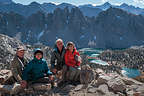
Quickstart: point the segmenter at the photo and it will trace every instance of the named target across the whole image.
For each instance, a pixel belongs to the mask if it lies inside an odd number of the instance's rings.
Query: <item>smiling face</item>
[[[74,48],[75,47],[71,44],[67,46],[67,49],[71,51],[72,52]]]
[[[56,44],[58,49],[61,50],[63,47],[63,42],[62,41],[58,41]]]
[[[36,53],[35,57],[39,60],[43,57],[41,53]]]
[[[23,50],[18,50],[17,52],[17,56],[21,58],[25,57],[24,56],[25,51]]]

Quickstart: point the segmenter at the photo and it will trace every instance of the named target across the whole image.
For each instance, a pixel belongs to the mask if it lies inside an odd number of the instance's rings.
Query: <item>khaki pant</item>
[[[68,73],[69,77],[68,76],[69,80],[74,81],[80,81],[80,74],[81,70],[77,68],[73,67],[69,67]]]
[[[1,77],[0,75],[0,83],[6,85],[10,85],[15,83],[16,82],[17,82],[14,77],[11,71],[12,70],[1,70],[0,73]]]
[[[62,81],[67,81],[67,76],[66,75],[68,68],[66,65],[64,65],[62,71]]]
[[[75,67],[69,67],[65,65],[63,67],[62,76],[62,80],[65,81],[69,81],[67,80],[74,81],[80,81],[80,72],[81,70]]]

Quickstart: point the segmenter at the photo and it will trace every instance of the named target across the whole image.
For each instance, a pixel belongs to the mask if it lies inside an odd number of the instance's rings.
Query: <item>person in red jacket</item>
[[[67,67],[67,72],[69,76],[67,76],[69,80],[74,81],[79,81],[80,72],[80,68],[81,60],[79,52],[77,51],[73,42],[68,42],[66,47],[67,49],[66,48],[65,59],[65,63]]]

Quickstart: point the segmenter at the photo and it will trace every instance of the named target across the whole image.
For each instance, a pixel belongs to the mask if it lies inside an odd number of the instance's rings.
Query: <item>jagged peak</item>
[[[35,2],[32,2],[28,5],[41,5],[39,3],[34,1]]]
[[[110,6],[112,5],[108,2],[106,2],[102,5],[105,6]]]
[[[119,6],[121,6],[125,7],[130,6],[128,4],[124,3]]]

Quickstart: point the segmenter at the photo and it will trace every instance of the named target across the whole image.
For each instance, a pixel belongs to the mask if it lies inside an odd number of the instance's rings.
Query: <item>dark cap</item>
[[[35,50],[34,48],[34,57],[37,53],[41,53],[43,56],[43,52],[40,48],[36,48]]]

